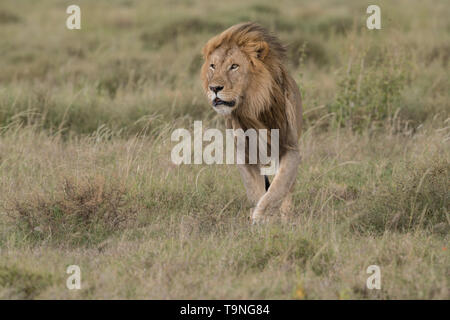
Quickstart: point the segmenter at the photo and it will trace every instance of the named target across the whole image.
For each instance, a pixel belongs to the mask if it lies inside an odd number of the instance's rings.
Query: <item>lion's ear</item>
[[[212,52],[218,48],[221,44],[220,40],[217,36],[210,39],[203,48],[202,51],[203,57],[206,61],[209,56],[210,56]]]
[[[208,60],[207,59],[210,53],[210,49],[208,45],[205,45],[202,49],[202,55],[204,60]]]
[[[257,57],[263,61],[269,52],[269,47],[268,43],[264,41],[260,41],[257,45],[256,49]]]
[[[214,48],[214,41],[213,43],[214,38],[212,39],[210,39],[203,48],[202,51],[202,53],[204,60],[208,60],[207,59],[212,52]]]

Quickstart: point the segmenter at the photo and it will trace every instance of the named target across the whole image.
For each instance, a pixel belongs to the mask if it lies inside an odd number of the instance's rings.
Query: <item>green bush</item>
[[[365,59],[363,55],[356,63],[350,63],[346,72],[341,74],[338,84],[338,89],[335,100],[328,105],[328,111],[335,113],[336,126],[349,126],[356,130],[361,130],[373,125],[377,125],[383,120],[394,117],[400,100],[402,91],[408,80],[407,66],[405,61],[394,57],[385,59],[372,65],[365,65]]]

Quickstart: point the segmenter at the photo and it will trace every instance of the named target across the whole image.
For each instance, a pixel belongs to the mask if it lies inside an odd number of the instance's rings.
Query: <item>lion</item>
[[[299,141],[302,123],[302,104],[300,91],[294,79],[289,75],[284,63],[286,59],[286,50],[278,38],[256,23],[248,22],[235,25],[209,40],[203,49],[204,64],[201,69],[202,86],[213,109],[225,118],[225,128],[234,130],[261,129],[279,129],[279,166],[271,184],[268,177],[260,174],[260,164],[237,164],[248,198],[252,204],[251,217],[253,223],[264,221],[271,210],[281,211],[282,216],[287,216],[292,206],[292,194],[300,162]]]

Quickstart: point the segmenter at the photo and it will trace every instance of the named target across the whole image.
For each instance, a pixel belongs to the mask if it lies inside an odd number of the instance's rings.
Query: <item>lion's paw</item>
[[[253,225],[255,225],[263,223],[265,220],[264,213],[263,211],[258,209],[259,208],[252,208],[251,211],[251,220]]]

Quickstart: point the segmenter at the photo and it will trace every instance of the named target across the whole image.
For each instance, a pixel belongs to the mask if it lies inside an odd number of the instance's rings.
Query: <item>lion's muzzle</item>
[[[220,105],[224,105],[229,107],[233,107],[235,105],[235,101],[226,101],[219,99],[221,98],[216,97],[212,102],[213,106],[216,107]]]

